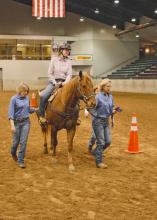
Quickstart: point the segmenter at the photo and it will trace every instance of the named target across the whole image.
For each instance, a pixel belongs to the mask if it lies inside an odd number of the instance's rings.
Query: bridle
[[[95,93],[92,93],[88,95],[88,96],[81,92],[80,86],[81,88],[80,84],[80,82],[77,88],[77,92],[78,91],[80,95],[80,99],[82,99],[85,103],[86,105],[87,103],[87,102],[91,97],[95,97]]]

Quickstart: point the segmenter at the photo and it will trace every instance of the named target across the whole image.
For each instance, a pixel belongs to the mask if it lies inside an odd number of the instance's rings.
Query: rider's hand
[[[62,82],[60,82],[57,84],[59,88],[63,87],[63,86]]]

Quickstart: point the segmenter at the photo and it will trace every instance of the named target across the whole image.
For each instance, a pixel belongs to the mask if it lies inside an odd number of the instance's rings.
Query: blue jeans
[[[39,115],[44,117],[45,115],[45,110],[47,102],[52,92],[55,88],[55,85],[49,82],[46,88],[41,92],[40,97],[39,111]]]
[[[14,157],[15,156],[17,151],[18,145],[20,146],[19,152],[18,155],[18,163],[24,163],[24,159],[26,148],[28,136],[30,128],[30,121],[29,119],[23,122],[15,122],[15,129],[16,129],[14,134],[13,135],[13,141],[11,149],[11,153]]]
[[[92,131],[88,144],[88,150],[91,151],[93,146],[94,146],[94,145],[96,141],[96,139],[94,131],[92,129]]]
[[[109,123],[108,119],[106,119],[94,118],[92,122],[93,129],[96,137],[96,147],[94,151],[93,152],[94,155],[96,160],[96,165],[97,165],[102,162],[102,154],[103,150],[105,150],[111,143],[111,137]]]

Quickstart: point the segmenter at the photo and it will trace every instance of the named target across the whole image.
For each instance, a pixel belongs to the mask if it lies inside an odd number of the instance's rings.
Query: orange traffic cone
[[[31,107],[36,108],[38,107],[37,102],[36,94],[34,93],[32,93],[32,95],[30,105]]]
[[[136,154],[136,153],[140,153],[141,151],[139,150],[138,135],[137,120],[136,114],[134,114],[133,113],[132,118],[130,133],[130,137],[128,146],[128,150],[125,152]]]

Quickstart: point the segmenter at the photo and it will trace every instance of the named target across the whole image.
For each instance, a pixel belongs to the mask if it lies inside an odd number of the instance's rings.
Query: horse
[[[48,103],[46,110],[46,117],[47,123],[42,129],[44,140],[44,153],[48,153],[47,142],[48,127],[52,128],[51,129],[51,143],[52,157],[54,162],[56,162],[56,147],[58,143],[57,138],[57,132],[62,129],[66,129],[67,133],[68,153],[68,159],[69,171],[74,171],[75,169],[72,158],[73,143],[73,139],[75,135],[76,129],[77,120],[79,115],[79,111],[78,102],[82,99],[88,108],[92,108],[96,105],[95,99],[95,95],[93,91],[93,84],[90,76],[89,73],[82,73],[82,71],[80,71],[78,76],[76,76],[66,83],[63,87],[58,89],[57,93],[53,101]]]

